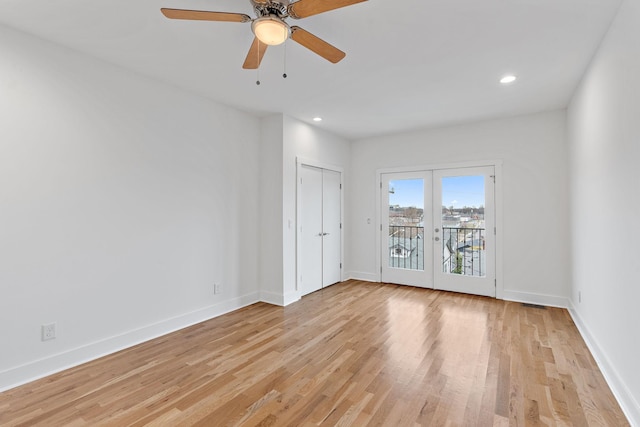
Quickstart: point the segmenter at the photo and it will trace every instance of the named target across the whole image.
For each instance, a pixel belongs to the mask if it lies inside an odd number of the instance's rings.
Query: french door
[[[433,170],[434,221],[433,225],[434,267],[434,288],[439,289],[488,296],[495,296],[495,225],[494,202],[494,167],[478,167],[453,169]]]
[[[488,296],[495,296],[495,240],[494,187],[494,166],[381,174],[382,207],[381,224],[381,281]]]
[[[383,282],[433,288],[432,253],[433,246],[429,236],[432,223],[432,208],[431,204],[432,186],[432,171],[427,171],[383,174],[381,178],[381,198],[383,207],[381,225],[382,235],[381,274]]]

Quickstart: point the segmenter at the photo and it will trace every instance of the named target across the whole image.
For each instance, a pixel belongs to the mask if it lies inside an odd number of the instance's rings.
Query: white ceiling
[[[346,52],[348,56],[335,66],[290,40],[286,45],[286,80],[283,76],[285,46],[269,47],[260,69],[261,85],[256,86],[257,72],[240,68],[253,38],[249,24],[168,20],[160,12],[160,7],[247,13],[254,16],[249,0],[1,0],[0,22],[240,109],[258,114],[283,113],[310,123],[317,114],[325,119],[318,126],[351,139],[434,126],[528,113],[565,107],[617,9],[621,0],[372,0],[300,20],[288,19]],[[520,79],[510,86],[499,85],[500,76],[514,72]]]

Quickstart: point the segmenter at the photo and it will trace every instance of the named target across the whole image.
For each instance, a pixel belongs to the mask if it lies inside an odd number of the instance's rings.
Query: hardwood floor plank
[[[625,426],[629,425],[566,310],[533,308],[494,299],[394,285],[361,282],[353,280],[318,291],[285,308],[259,303],[0,394],[0,426],[165,426],[169,425],[236,426],[376,425],[385,426]]]

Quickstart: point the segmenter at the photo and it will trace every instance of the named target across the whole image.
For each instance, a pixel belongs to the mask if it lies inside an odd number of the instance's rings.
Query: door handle
[[[440,238],[436,236],[434,239],[436,242],[440,240]]]
[[[329,233],[318,233],[318,236],[322,237],[331,234]]]

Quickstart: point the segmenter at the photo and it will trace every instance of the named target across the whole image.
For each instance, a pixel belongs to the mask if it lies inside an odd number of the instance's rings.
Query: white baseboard
[[[202,309],[165,320],[82,346],[0,372],[0,392],[7,390],[107,355],[207,320],[255,303],[259,301],[259,295],[257,291],[249,294],[231,299]]]
[[[596,362],[606,381],[625,415],[632,426],[640,426],[640,405],[628,388],[620,375],[610,362],[606,354],[593,335],[591,334],[589,329],[576,310],[571,300],[568,310],[574,322]]]
[[[352,271],[345,275],[350,279],[359,280],[371,282],[379,282],[380,280],[379,276],[375,274],[363,272],[356,272]]]
[[[296,291],[293,292],[290,292],[284,295],[283,298],[283,306],[286,306],[293,303],[301,299],[300,292]]]
[[[270,304],[280,306],[284,306],[284,297],[282,294],[278,293],[271,292],[265,291],[260,291],[260,301]]]
[[[509,301],[519,302],[533,304],[555,307],[562,308],[569,308],[569,298],[564,297],[542,294],[529,293],[516,291],[512,291],[504,289],[502,295],[502,299]]]

